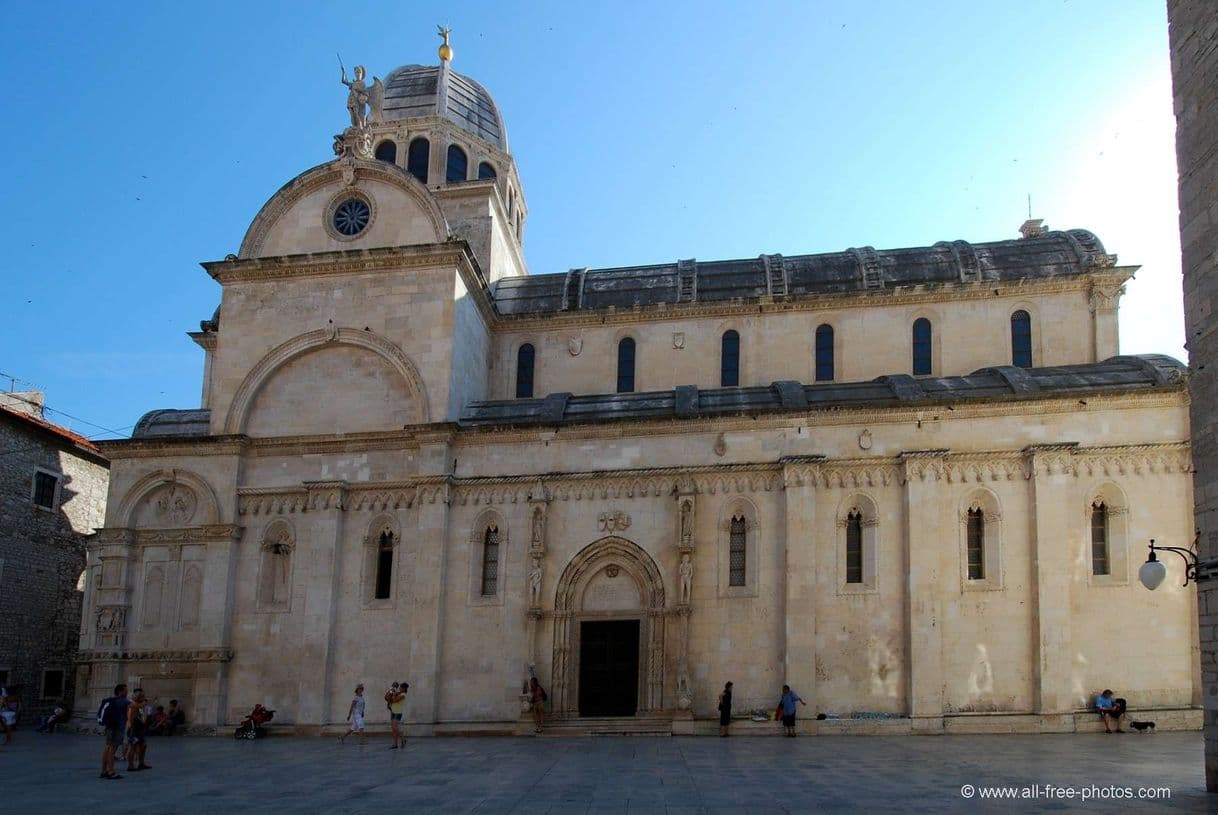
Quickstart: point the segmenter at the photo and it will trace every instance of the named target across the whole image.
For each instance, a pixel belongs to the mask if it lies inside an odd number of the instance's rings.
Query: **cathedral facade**
[[[195,724],[230,725],[257,702],[277,710],[276,720],[312,732],[342,722],[352,687],[408,679],[411,733],[526,730],[521,686],[536,675],[560,724],[641,720],[678,734],[713,730],[718,689],[733,681],[737,712],[772,708],[785,682],[829,719],[805,724],[817,732],[1068,731],[1092,725],[1091,697],[1107,686],[1164,726],[1200,726],[1196,603],[1176,563],[1163,589],[1148,593],[1135,579],[1149,541],[1186,546],[1193,538],[1186,369],[1168,357],[1119,355],[1116,306],[1131,273],[1087,230],[1050,231],[1030,220],[1014,240],[783,256],[529,274],[522,249],[528,209],[498,108],[481,84],[454,71],[444,48],[439,67],[405,66],[369,83],[361,67],[348,79],[350,125],[334,139],[335,158],[294,177],[262,206],[235,255],[202,266],[224,288],[220,308],[191,335],[205,353],[202,408],[147,413],[129,440],[103,444],[112,464],[106,522],[90,544],[78,687],[99,699],[118,681],[137,682],[152,696],[183,698]]]

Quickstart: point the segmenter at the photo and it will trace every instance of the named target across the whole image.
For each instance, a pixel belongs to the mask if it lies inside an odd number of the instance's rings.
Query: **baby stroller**
[[[268,733],[263,725],[272,720],[276,711],[265,708],[262,704],[256,704],[249,715],[248,714],[234,733],[235,739],[246,739],[251,740],[265,737]]]

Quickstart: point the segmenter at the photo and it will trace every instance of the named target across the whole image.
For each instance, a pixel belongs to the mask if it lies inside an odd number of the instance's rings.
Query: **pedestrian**
[[[782,693],[779,704],[782,710],[782,723],[785,729],[785,735],[789,737],[795,737],[796,705],[797,703],[806,706],[806,702],[785,683],[782,688]]]
[[[136,688],[133,693],[132,703],[127,706],[127,739],[128,743],[127,758],[127,772],[144,771],[152,768],[144,762],[147,748],[148,725],[147,700],[142,689]]]
[[[404,712],[404,705],[408,692],[409,684],[404,681],[393,683],[385,696],[390,715],[393,739],[393,746],[389,749],[397,749],[404,746],[404,735],[402,731],[402,723]]]
[[[4,735],[3,746],[11,743],[13,732],[17,721],[20,705],[17,692],[4,687],[0,692],[0,725],[3,729]]]
[[[1125,699],[1113,699],[1113,690],[1105,689],[1097,698],[1095,704],[1096,711],[1100,716],[1104,725],[1106,734],[1114,732],[1110,727],[1110,723],[1116,726],[1115,733],[1124,733],[1121,727],[1121,720],[1125,713]]]
[[[127,710],[131,703],[127,698],[127,686],[120,683],[114,687],[114,695],[103,700],[98,712],[97,722],[104,727],[105,735],[105,744],[103,752],[100,779],[117,780],[123,777],[115,772],[115,753],[117,748],[124,743],[127,719]]]
[[[351,721],[351,729],[340,737],[340,743],[345,743],[345,738],[353,733],[359,732],[361,744],[365,739],[365,706],[364,687],[361,683],[355,689],[353,698],[351,702],[346,720]]]
[[[544,704],[548,699],[548,695],[535,676],[530,678],[529,689],[530,708],[534,724],[534,734],[540,734],[542,730],[544,715]]]
[[[727,737],[731,719],[732,697],[733,682],[727,681],[718,698],[719,722],[719,733],[720,737]]]

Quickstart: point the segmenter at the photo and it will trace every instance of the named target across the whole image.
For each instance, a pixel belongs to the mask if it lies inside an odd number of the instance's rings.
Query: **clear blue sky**
[[[453,27],[454,68],[483,82],[502,109],[530,209],[525,255],[534,274],[597,266],[843,250],[860,244],[884,248],[1015,237],[1031,193],[1034,212],[1053,228],[1090,227],[1123,262],[1143,265],[1122,304],[1122,351],[1184,354],[1166,7],[1156,0],[1024,0],[1020,2],[649,2],[518,4],[482,2],[216,2],[202,3],[40,3],[9,10],[1,37],[7,126],[0,132],[3,319],[0,323],[0,370],[47,394],[52,419],[94,437],[114,437],[63,413],[124,434],[147,409],[198,406],[203,353],[185,336],[219,304],[220,289],[197,264],[235,252],[251,219],[270,195],[302,170],[331,159],[331,138],[346,122],[335,53],[381,77],[402,63],[436,63],[436,22]]]

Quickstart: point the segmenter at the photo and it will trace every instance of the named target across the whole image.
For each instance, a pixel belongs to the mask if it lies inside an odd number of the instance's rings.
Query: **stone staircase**
[[[557,718],[546,721],[541,737],[592,737],[615,736],[644,736],[651,737],[672,735],[672,720],[670,716],[639,716],[635,717],[585,717]],[[531,733],[532,724],[531,719],[526,723],[528,728],[526,732]]]

